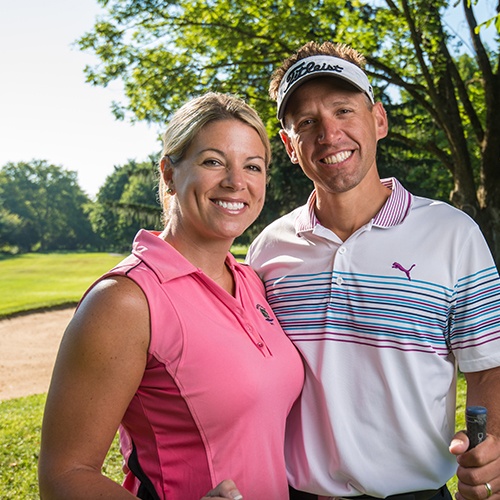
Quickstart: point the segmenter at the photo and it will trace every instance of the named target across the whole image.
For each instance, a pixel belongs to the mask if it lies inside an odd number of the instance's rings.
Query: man
[[[271,224],[252,244],[247,260],[258,272],[266,285],[268,299],[287,334],[301,352],[306,366],[306,380],[302,396],[290,414],[285,452],[293,499],[347,497],[422,500],[451,497],[444,484],[457,472],[459,480],[458,500],[500,498],[500,278],[487,246],[476,224],[465,214],[444,203],[413,196],[395,179],[380,180],[376,163],[377,142],[387,135],[388,121],[382,104],[376,101],[364,70],[364,56],[342,44],[310,42],[289,58],[273,75],[269,93],[277,102],[277,114],[282,126],[281,137],[290,158],[315,183],[308,203]],[[488,407],[488,439],[469,452],[466,434],[454,435],[456,365],[467,378],[467,404]]]

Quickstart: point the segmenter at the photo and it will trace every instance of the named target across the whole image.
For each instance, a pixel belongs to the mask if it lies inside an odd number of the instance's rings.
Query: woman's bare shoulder
[[[106,339],[113,340],[128,341],[134,343],[149,344],[149,311],[148,302],[141,288],[131,279],[121,276],[106,278],[96,283],[89,292],[85,295],[67,329],[76,332],[82,331],[87,335],[98,337],[100,342]]]

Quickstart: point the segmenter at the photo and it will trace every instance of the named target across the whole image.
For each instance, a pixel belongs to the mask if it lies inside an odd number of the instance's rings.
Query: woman
[[[229,250],[234,240],[256,219],[263,206],[270,147],[265,129],[258,115],[242,101],[232,96],[210,93],[186,103],[172,118],[164,137],[160,187],[166,226],[160,234],[141,230],[134,241],[132,254],[113,270],[99,279],[84,296],[64,335],[55,366],[44,415],[39,472],[41,498],[130,498],[186,500],[209,496],[252,500],[289,498],[283,455],[285,419],[303,384],[303,368],[299,356],[282,331],[266,301],[262,284],[250,268],[236,262]],[[119,426],[127,473],[123,487],[100,474],[103,461]]]

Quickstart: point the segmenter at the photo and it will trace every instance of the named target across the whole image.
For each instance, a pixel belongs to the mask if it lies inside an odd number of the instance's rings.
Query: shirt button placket
[[[337,251],[337,255],[340,257],[345,255],[347,251],[347,249],[345,246],[341,246]],[[334,281],[337,286],[341,286],[344,284],[344,280],[341,276],[337,276],[334,280]],[[335,269],[343,269],[342,263],[342,261],[340,266],[336,265],[334,271],[335,273]]]

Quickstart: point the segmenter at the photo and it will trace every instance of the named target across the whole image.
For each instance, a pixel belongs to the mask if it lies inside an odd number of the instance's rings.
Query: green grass
[[[0,297],[0,318],[23,312],[60,306],[76,304],[90,284],[101,275],[122,260],[123,256],[105,253],[66,253],[44,254],[31,253],[0,259],[0,274],[1,278]]]
[[[123,255],[104,253],[60,253],[46,254],[30,253],[17,256],[0,258],[0,274],[1,278],[0,297],[0,318],[10,316],[14,314],[68,305],[73,305],[77,303],[89,285],[102,274],[110,269],[123,259]],[[234,245],[232,250],[237,260],[241,261],[245,258],[247,247],[240,245]]]
[[[0,318],[20,313],[66,305],[76,304],[90,284],[101,275],[123,259],[122,255],[103,253],[79,253],[68,253],[39,254],[35,253],[0,258],[0,274],[2,278],[2,285],[0,289]],[[0,402],[0,499],[38,499],[37,466],[42,418],[46,395],[33,396]],[[113,479],[121,482],[123,476],[121,470],[121,460],[116,439],[102,470]]]
[[[42,407],[45,396],[33,396],[33,397],[11,400],[0,403],[0,471],[0,498],[38,498],[38,489],[36,477],[36,468],[40,439],[40,432],[42,413]]]
[[[38,491],[37,468],[40,440],[41,425],[46,396],[42,394],[0,402],[0,499],[39,499]],[[119,452],[117,439],[116,438],[103,466],[103,474],[118,482],[122,482],[121,459]]]
[[[458,376],[457,393],[456,416],[456,424],[455,426],[456,430],[462,430],[466,429],[465,417],[466,403],[466,384],[464,375],[460,372]],[[457,490],[457,478],[455,475],[447,484],[453,499]]]

